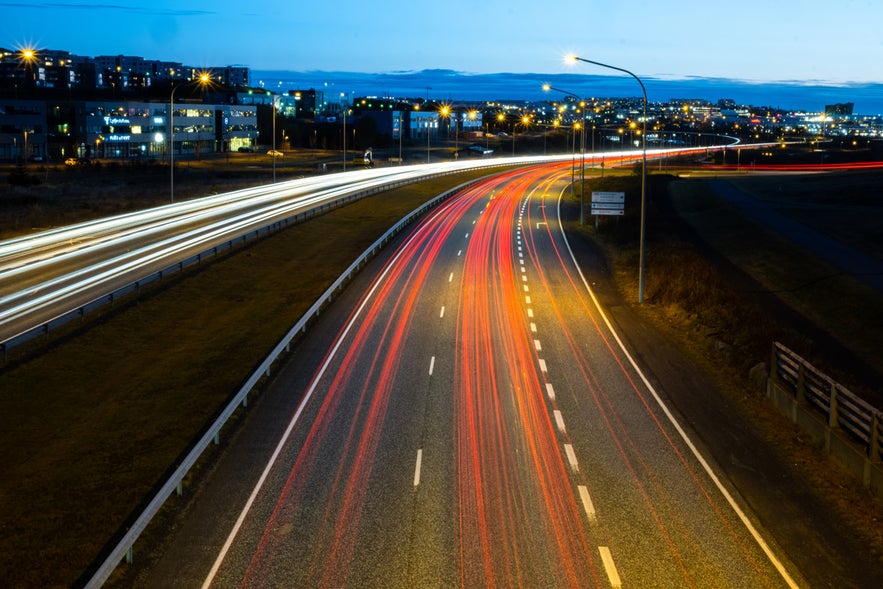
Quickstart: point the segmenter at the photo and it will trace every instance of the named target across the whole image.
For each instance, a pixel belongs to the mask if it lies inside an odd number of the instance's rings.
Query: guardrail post
[[[803,403],[805,402],[805,364],[801,361],[798,365],[798,371],[797,384],[796,397],[798,402]]]
[[[130,545],[127,550],[125,559],[127,564],[132,564],[133,562],[133,547],[134,546]]]
[[[778,364],[779,360],[778,355],[778,347],[776,342],[773,342],[772,347],[771,359],[770,366],[770,379],[774,382],[778,382],[778,377],[779,369]]]
[[[879,437],[880,417],[880,413],[875,412],[872,419],[869,446],[869,457],[872,462],[880,462],[880,441]]]
[[[830,403],[828,424],[831,429],[837,428],[839,424],[838,407],[838,393],[836,383],[832,383],[831,388],[831,396]]]
[[[176,486],[176,493],[179,497],[183,495],[183,480],[179,480]]]
[[[213,439],[215,445],[219,445],[220,442],[219,437],[219,432],[216,432]]]

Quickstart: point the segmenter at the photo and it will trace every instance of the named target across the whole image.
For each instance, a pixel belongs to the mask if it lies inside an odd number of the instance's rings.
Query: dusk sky
[[[586,64],[564,65],[563,56],[569,53],[630,69],[639,75],[666,78],[719,77],[756,81],[789,81],[830,83],[883,82],[883,4],[878,0],[750,0],[700,3],[693,0],[614,2],[607,0],[579,0],[567,3],[528,2],[523,0],[442,1],[438,2],[340,0],[331,2],[213,0],[94,3],[25,1],[0,3],[0,46],[14,49],[29,45],[89,56],[127,54],[200,66],[243,65],[255,70],[394,72],[441,68],[470,73],[606,73]]]

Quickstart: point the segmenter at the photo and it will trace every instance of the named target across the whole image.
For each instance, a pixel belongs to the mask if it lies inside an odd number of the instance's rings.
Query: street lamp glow
[[[642,171],[640,217],[639,258],[639,283],[638,302],[642,303],[644,299],[645,247],[644,241],[645,237],[646,179],[646,132],[647,110],[647,98],[646,89],[640,78],[629,70],[595,61],[586,59],[572,55],[567,55],[564,60],[570,64],[579,61],[622,72],[631,76],[639,83],[643,96],[643,116],[641,138],[642,136]]]

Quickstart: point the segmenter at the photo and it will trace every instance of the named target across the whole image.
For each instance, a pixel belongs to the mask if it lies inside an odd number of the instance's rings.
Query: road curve
[[[807,585],[699,451],[622,348],[570,257],[554,211],[570,170],[549,166],[510,172],[490,179],[449,200],[415,228],[378,272],[363,275],[324,319],[323,330],[312,330],[231,441],[228,450],[195,488],[195,498],[163,544],[137,573],[139,585],[193,587],[341,586],[374,587],[449,586],[612,587],[790,587]]]

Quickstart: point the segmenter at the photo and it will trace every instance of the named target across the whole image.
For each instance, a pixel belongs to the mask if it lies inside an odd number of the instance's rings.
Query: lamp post
[[[346,124],[347,112],[342,103],[341,107],[343,122],[342,144],[343,150],[343,166],[342,171],[345,172],[346,170]],[[343,96],[341,93],[341,97]]]
[[[399,155],[398,153],[399,161],[399,165],[403,165],[403,155],[402,151],[403,141],[403,111],[399,109],[399,121],[398,125],[399,129]]]
[[[174,97],[175,91],[182,85],[172,86],[170,95],[169,126],[170,168],[170,202],[174,204]],[[202,87],[211,82],[211,75],[206,72],[202,72],[195,81]]]
[[[585,133],[587,124],[586,121],[586,103],[581,97],[571,92],[553,87],[548,84],[543,84],[543,91],[556,91],[568,95],[577,99],[582,106],[583,122],[581,128],[581,164],[580,168],[581,172],[581,188],[580,211],[580,226],[585,223],[585,185]]]
[[[272,107],[273,108],[272,127],[272,150],[273,172],[273,182],[275,185],[276,179],[276,157],[277,159],[276,150],[276,121],[277,101],[278,95],[273,94],[273,98]]]
[[[169,125],[170,171],[170,203],[174,203],[174,95],[179,86],[173,86],[170,96]]]
[[[575,56],[569,56],[569,61],[580,61],[618,71],[628,74],[638,82],[641,88],[643,96],[642,149],[642,170],[641,193],[639,253],[639,279],[638,302],[642,303],[644,299],[645,248],[645,220],[646,190],[646,131],[647,109],[647,96],[645,86],[638,76],[626,69],[590,60]]]
[[[449,136],[450,122],[452,114],[452,110],[450,106],[445,104],[440,107],[438,111],[439,119],[439,128],[441,131],[441,120],[446,118],[447,122],[448,128],[446,132],[446,137],[449,142]],[[456,137],[456,130],[455,135]]]

